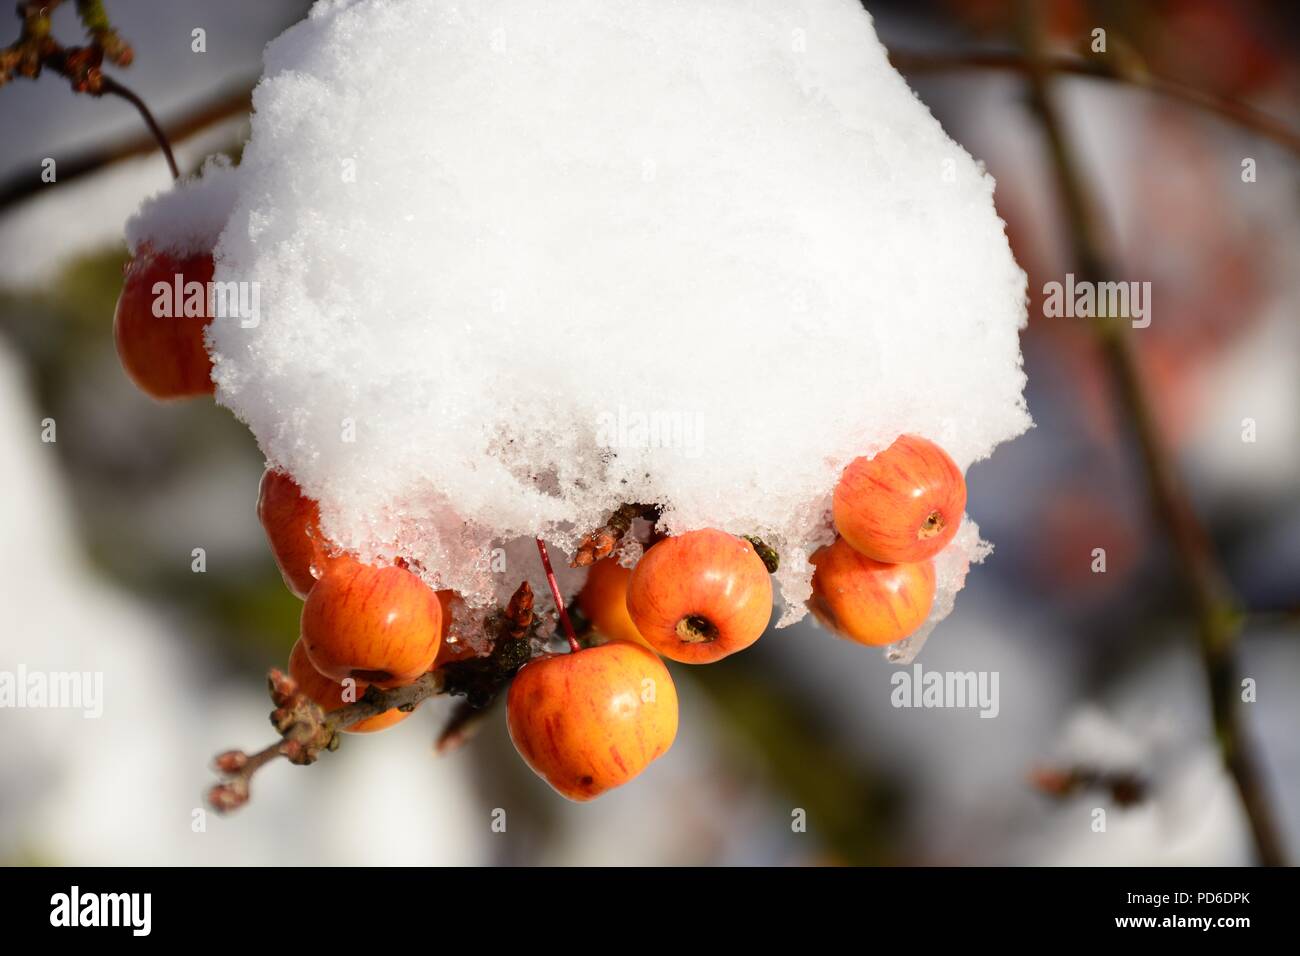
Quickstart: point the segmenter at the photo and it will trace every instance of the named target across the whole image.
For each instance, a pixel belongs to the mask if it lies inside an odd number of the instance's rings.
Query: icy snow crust
[[[261,321],[255,329],[219,319],[210,334],[219,399],[250,426],[266,456],[321,502],[326,534],[368,559],[413,558],[434,586],[457,588],[476,606],[503,600],[525,576],[544,594],[531,536],[551,542],[557,561],[622,502],[659,502],[669,533],[708,526],[762,537],[782,554],[783,624],[802,616],[811,571],[805,556],[830,538],[829,495],[844,464],[910,431],[940,442],[963,469],[1028,427],[1017,331],[1025,324],[1025,284],[992,203],[993,181],[942,129],[893,68],[857,0],[360,0],[323,3],[269,46],[242,166],[210,170],[218,187],[183,187],[210,222],[214,203],[231,196],[217,251],[217,280],[260,283]],[[983,548],[970,522],[940,561],[939,618]],[[183,240],[182,198],[171,196],[146,209],[131,231]]]

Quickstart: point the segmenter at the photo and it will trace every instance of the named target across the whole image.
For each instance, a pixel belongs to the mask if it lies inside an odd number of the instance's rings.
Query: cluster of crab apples
[[[588,800],[635,777],[672,746],[678,725],[677,693],[664,659],[686,664],[712,663],[753,645],[767,629],[774,601],[769,568],[750,541],[717,529],[704,528],[656,539],[631,569],[611,554],[592,564],[576,602],[602,643],[534,657],[517,672],[506,695],[509,735],[525,762],[558,792],[573,800]],[[474,653],[465,643],[447,640],[456,593],[431,589],[405,562],[373,566],[333,547],[320,531],[319,508],[286,473],[268,469],[261,483],[257,513],[288,589],[304,600],[300,634],[287,668],[300,690],[328,712],[360,699],[370,684],[382,690],[405,686],[446,664]],[[834,490],[832,519],[838,537],[809,558],[814,570],[809,608],[826,628],[851,641],[881,647],[915,633],[929,616],[936,588],[933,558],[955,535],[965,510],[966,490],[961,470],[939,446],[919,436],[904,435],[879,454],[855,459],[845,468]],[[212,256],[177,257],[142,248],[128,267],[115,319],[115,339],[124,368],[142,391],[160,400],[212,394],[211,366],[203,335],[212,315],[158,316],[154,309],[158,284],[211,280]],[[343,728],[352,733],[379,731],[405,719],[409,712],[393,709]]]

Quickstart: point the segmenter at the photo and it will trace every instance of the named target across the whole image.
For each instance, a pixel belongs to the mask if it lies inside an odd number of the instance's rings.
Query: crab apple
[[[455,605],[464,601],[456,591],[449,589],[435,591],[441,610],[440,645],[435,662],[435,668],[477,656],[476,650],[467,642],[462,640],[448,641],[453,618],[453,610]]]
[[[935,573],[932,560],[893,564],[876,561],[852,548],[842,537],[831,545],[820,549],[809,558],[815,569],[812,581],[813,593],[807,605],[821,623],[836,634],[865,645],[880,646],[891,644],[915,632],[929,616],[935,593]]]
[[[263,475],[259,489],[257,513],[287,588],[299,598],[305,598],[315,584],[318,576],[337,558],[331,557],[319,529],[319,508],[314,500],[303,495],[297,483],[285,473],[269,469]]]
[[[577,597],[578,607],[591,623],[598,633],[608,639],[629,641],[654,650],[637,629],[628,611],[626,600],[632,570],[624,567],[614,558],[608,557],[591,564],[586,581]]]
[[[966,506],[966,485],[961,471],[943,449],[927,439],[906,434],[873,458],[858,457],[845,468],[833,493],[833,516],[836,530],[854,549],[877,561],[896,563],[921,561],[938,553],[955,536]]]
[[[204,332],[212,318],[207,293],[215,269],[211,254],[179,257],[157,251],[143,245],[127,267],[114,319],[114,335],[119,358],[129,377],[146,395],[162,400],[213,395],[212,363],[204,342]]]
[[[312,664],[301,639],[294,643],[289,659],[288,672],[303,693],[328,713],[352,702],[344,698],[344,685],[321,674]],[[343,729],[350,733],[367,733],[382,730],[401,722],[412,713],[393,708],[378,715],[356,722]],[[363,681],[356,681],[354,700],[359,700],[368,687]]]
[[[623,640],[559,655],[545,655],[526,664],[514,678],[507,697],[507,719],[510,737],[524,761],[560,794],[574,801],[586,801],[631,780],[672,746],[678,726],[678,699],[670,674],[658,657],[647,649]]]
[[[412,682],[433,667],[441,642],[441,605],[434,591],[408,570],[398,567],[379,567],[363,564],[346,555],[332,562],[307,596],[302,612],[301,635],[310,662],[322,674],[338,682],[349,676],[387,689]]]
[[[772,611],[772,588],[768,571],[749,542],[715,529],[703,529],[664,539],[649,549],[635,568],[628,585],[627,608],[635,627],[655,651],[673,660],[685,663],[711,663],[754,644],[766,628]]]

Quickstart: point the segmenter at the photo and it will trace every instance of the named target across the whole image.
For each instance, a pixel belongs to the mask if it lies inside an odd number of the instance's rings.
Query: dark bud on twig
[[[583,536],[572,563],[572,567],[582,567],[589,566],[612,553],[617,543],[615,536],[606,530],[602,529]]]
[[[220,813],[225,813],[243,806],[249,800],[249,785],[246,777],[238,777],[228,781],[214,785],[208,792],[207,799],[210,806]]]
[[[533,623],[533,617],[534,595],[528,582],[524,581],[512,596],[504,611],[504,623],[508,635],[513,638],[520,638],[529,631]]]
[[[745,540],[749,541],[753,547],[757,555],[763,562],[769,573],[774,574],[779,568],[779,555],[774,549],[767,545],[760,539],[754,536],[745,536]]]
[[[68,48],[60,54],[53,55],[48,58],[69,80],[74,92],[91,94],[97,96],[101,94],[103,85],[103,75],[100,68],[103,60],[103,51],[95,46]]]
[[[286,706],[298,692],[297,684],[292,678],[277,668],[272,668],[268,673],[268,687],[272,702],[278,707]]]
[[[244,769],[248,761],[248,755],[240,750],[231,750],[218,755],[214,761],[214,768],[225,774],[234,774]]]
[[[635,518],[643,518],[652,522],[657,521],[660,514],[660,506],[633,503],[622,505],[612,513],[604,526],[584,535],[571,562],[571,567],[586,567],[610,555],[619,545],[632,526]]]
[[[302,765],[312,764],[322,749],[330,749],[337,735],[328,722],[325,713],[318,704],[299,691],[295,681],[275,667],[268,672],[268,685],[272,701],[277,705],[270,715],[271,722],[284,741],[278,752],[292,763]],[[367,696],[376,689],[367,688]]]
[[[285,739],[279,747],[279,752],[292,764],[300,766],[312,765],[317,758],[319,750],[308,745],[297,739]]]

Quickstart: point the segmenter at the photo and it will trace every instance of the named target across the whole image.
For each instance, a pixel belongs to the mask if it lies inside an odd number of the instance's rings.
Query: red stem
[[[575,631],[568,615],[549,557],[545,543],[541,538],[537,538],[536,542],[547,579],[567,641],[572,652],[576,653],[580,650]]]

